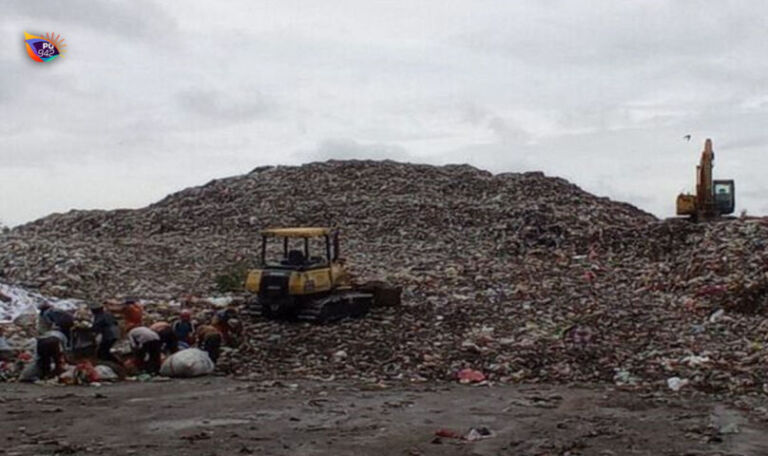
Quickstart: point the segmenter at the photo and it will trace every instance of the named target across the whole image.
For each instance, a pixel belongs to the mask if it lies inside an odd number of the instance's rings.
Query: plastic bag
[[[180,351],[168,357],[163,363],[160,370],[160,375],[168,377],[191,377],[207,375],[214,371],[215,365],[206,352],[196,348],[189,349]]]
[[[119,380],[119,376],[115,372],[113,369],[108,366],[104,365],[98,365],[93,368],[101,381],[115,381]]]

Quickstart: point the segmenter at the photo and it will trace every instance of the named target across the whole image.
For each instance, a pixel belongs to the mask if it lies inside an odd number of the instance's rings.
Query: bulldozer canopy
[[[280,228],[266,229],[261,231],[261,235],[268,237],[304,238],[317,237],[323,236],[331,234],[331,230],[329,228],[317,227],[300,227],[298,228]]]

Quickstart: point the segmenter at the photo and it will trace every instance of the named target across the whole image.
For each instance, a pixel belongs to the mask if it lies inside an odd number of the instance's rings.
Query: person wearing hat
[[[39,306],[38,329],[38,333],[42,335],[52,330],[57,330],[66,336],[65,347],[69,345],[71,330],[74,325],[74,319],[73,315],[66,311],[54,308],[49,302],[45,302]]]
[[[195,341],[195,332],[196,330],[194,322],[192,320],[192,312],[188,309],[183,309],[180,313],[179,318],[172,323],[172,329],[176,337],[181,348],[187,348],[193,345]]]
[[[89,307],[93,315],[93,322],[90,330],[100,339],[97,351],[97,359],[119,363],[119,360],[111,353],[111,349],[118,339],[120,335],[120,331],[116,320],[112,314],[106,310],[101,303],[90,303]]]

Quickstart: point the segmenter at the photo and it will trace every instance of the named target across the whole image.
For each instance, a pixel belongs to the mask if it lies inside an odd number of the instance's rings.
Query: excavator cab
[[[353,290],[344,263],[340,258],[340,244],[338,231],[327,228],[279,228],[262,230],[261,254],[258,268],[248,272],[244,288],[255,296],[255,303],[260,309],[262,316],[269,318],[294,319],[323,322],[365,315],[373,302],[373,294]],[[278,240],[279,252],[269,248]]]
[[[735,208],[735,185],[734,180],[714,180],[713,183],[715,204],[717,208],[718,213],[724,215],[733,213]]]

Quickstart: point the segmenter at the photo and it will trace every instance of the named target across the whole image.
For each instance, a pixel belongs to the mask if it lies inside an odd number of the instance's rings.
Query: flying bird
[[[685,135],[684,134],[683,139],[685,139],[686,141],[690,141],[691,139],[691,135],[689,134]]]

